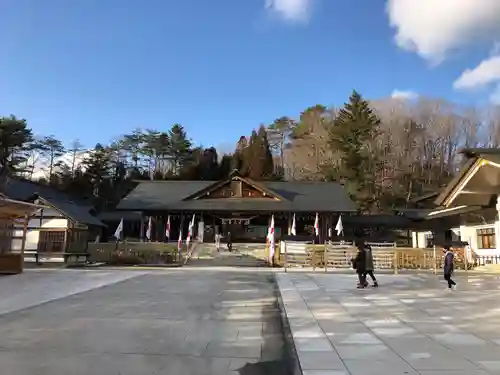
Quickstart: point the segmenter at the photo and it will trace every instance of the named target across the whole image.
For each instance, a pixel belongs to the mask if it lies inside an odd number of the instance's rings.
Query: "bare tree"
[[[68,150],[71,154],[71,162],[70,171],[73,178],[75,174],[75,170],[77,159],[78,154],[83,151],[83,144],[77,139],[72,142],[70,147]]]

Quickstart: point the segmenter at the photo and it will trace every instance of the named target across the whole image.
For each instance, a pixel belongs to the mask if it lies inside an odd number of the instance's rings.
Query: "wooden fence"
[[[326,272],[330,269],[352,269],[352,260],[355,256],[358,249],[351,244],[339,244],[313,245],[296,242],[286,241],[279,246],[280,251],[275,254],[274,262],[283,266],[286,272],[289,268],[296,267],[312,267],[314,272],[317,268],[321,268]],[[443,253],[441,248],[432,249],[400,248],[391,245],[387,247],[377,244],[380,246],[372,246],[372,252],[374,260],[374,268],[377,270],[390,270],[396,274],[401,270],[437,270],[443,267]],[[472,256],[466,257],[464,249],[455,249],[455,265],[456,269],[469,269],[477,265],[476,259]]]

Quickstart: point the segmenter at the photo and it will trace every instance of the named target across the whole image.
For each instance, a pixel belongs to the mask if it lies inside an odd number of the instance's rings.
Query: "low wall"
[[[102,262],[110,264],[121,265],[150,264],[170,264],[179,262],[179,256],[177,248],[177,244],[158,242],[123,242],[119,243],[90,243],[87,250],[90,254],[89,260],[92,262]],[[186,254],[185,245],[181,253]]]

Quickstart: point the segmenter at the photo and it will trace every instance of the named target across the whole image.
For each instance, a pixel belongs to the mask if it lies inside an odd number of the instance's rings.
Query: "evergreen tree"
[[[199,171],[199,166],[200,162],[203,152],[203,147],[197,147],[190,150],[189,157],[186,158],[179,172],[174,179],[183,180],[200,180]]]
[[[261,165],[261,169],[262,171],[260,179],[271,179],[274,174],[274,165],[273,156],[271,151],[269,142],[268,140],[267,131],[264,125],[261,125],[258,132],[259,146],[259,157]]]
[[[244,163],[244,157],[248,147],[249,143],[245,136],[241,136],[239,140],[236,145],[235,151],[232,156],[231,164],[229,173],[234,170],[238,170],[240,174],[244,175],[247,172],[243,169],[247,167]]]
[[[243,151],[242,156],[242,166],[240,172],[242,176],[247,176],[253,179],[259,180],[261,175],[258,149],[259,149],[259,139],[257,132],[253,130],[249,140],[248,145]]]
[[[82,162],[82,168],[85,172],[84,175],[93,196],[99,199],[99,203],[105,205],[107,200],[112,194],[113,187],[111,182],[112,156],[110,150],[104,147],[100,144],[97,144],[94,149],[90,151],[88,155]]]
[[[227,154],[222,156],[220,163],[219,170],[219,175],[217,179],[219,180],[224,179],[228,177],[232,170],[233,155],[227,155]]]
[[[168,136],[170,142],[169,149],[170,156],[174,167],[174,172],[178,174],[183,167],[190,162],[191,150],[192,142],[187,138],[187,134],[182,125],[174,124],[169,131]]]
[[[273,158],[267,136],[267,129],[262,125],[258,131],[253,130],[247,146],[238,154],[241,159],[241,163],[240,174],[243,176],[247,176],[255,180],[264,180],[273,178],[274,172],[274,165]]]
[[[197,171],[198,179],[203,180],[217,180],[219,176],[219,170],[218,155],[216,149],[213,147],[204,149],[200,157],[199,162],[197,166]]]
[[[32,131],[28,128],[25,119],[18,119],[14,116],[8,117],[0,117],[0,164],[5,167],[6,171],[16,172],[25,161],[28,155],[26,147],[33,139]]]
[[[369,141],[374,139],[377,135],[379,131],[380,120],[374,113],[370,107],[368,102],[363,99],[361,95],[354,90],[348,101],[340,111],[333,122],[329,133],[331,146],[341,154],[341,161],[337,176],[340,179],[344,179],[350,195],[358,204],[362,211],[369,211],[376,199],[376,187],[374,170],[377,164],[373,156],[369,147]]]

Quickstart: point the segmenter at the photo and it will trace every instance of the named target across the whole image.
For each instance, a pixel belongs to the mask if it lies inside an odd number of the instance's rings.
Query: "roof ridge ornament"
[[[229,178],[238,177],[242,177],[240,172],[239,169],[235,168],[230,172],[229,177]]]

